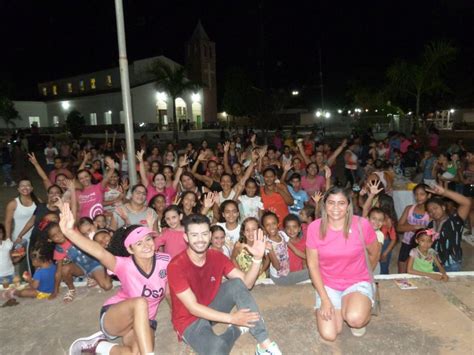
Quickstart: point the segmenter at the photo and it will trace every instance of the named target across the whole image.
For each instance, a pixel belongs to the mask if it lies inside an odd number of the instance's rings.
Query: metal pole
[[[125,31],[122,0],[115,0],[117,30],[119,53],[119,59],[120,73],[123,108],[125,116],[125,133],[130,184],[134,186],[137,182],[137,179],[135,163],[135,151],[134,134],[130,88],[128,66],[128,62],[126,50],[126,46]]]

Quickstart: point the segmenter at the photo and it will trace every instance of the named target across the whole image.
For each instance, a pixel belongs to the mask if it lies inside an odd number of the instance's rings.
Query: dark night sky
[[[457,64],[450,78],[453,86],[472,85],[474,54],[473,44],[474,26],[474,0],[348,1],[277,1],[265,0],[263,11],[258,10],[259,0],[196,1],[136,1],[124,0],[129,61],[162,54],[182,63],[184,54],[184,42],[190,37],[199,17],[211,39],[215,41],[217,46],[218,80],[221,85],[225,70],[232,66],[243,66],[252,77],[257,77],[257,68],[259,28],[262,17],[264,25],[266,82],[268,86],[287,88],[318,85],[318,45],[322,46],[325,88],[328,101],[335,103],[343,102],[348,79],[360,79],[374,82],[382,81],[385,68],[397,58],[415,58],[427,41],[435,39],[448,39],[460,49]],[[113,0],[49,1],[28,0],[24,1],[0,0],[0,30],[2,37],[0,64],[0,79],[14,83],[16,97],[35,97],[37,82],[98,70],[117,65],[117,47],[114,5]]]

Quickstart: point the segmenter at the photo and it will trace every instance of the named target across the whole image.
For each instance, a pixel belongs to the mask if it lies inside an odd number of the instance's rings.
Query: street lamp
[[[60,103],[62,104],[61,105],[63,109],[63,110],[67,111],[70,107],[71,106],[69,101],[64,101]]]
[[[167,99],[167,94],[164,92],[157,92],[156,95],[156,100],[159,101],[166,101]]]
[[[299,95],[299,91],[297,90],[293,90],[292,92],[292,96],[298,96]]]
[[[339,108],[337,112],[340,114],[342,114],[343,111],[340,109]]]
[[[201,97],[199,93],[193,93],[191,96],[192,102],[195,103],[199,102],[201,101]]]

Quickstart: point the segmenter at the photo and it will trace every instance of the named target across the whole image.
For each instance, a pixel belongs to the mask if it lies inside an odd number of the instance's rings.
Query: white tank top
[[[33,202],[31,206],[24,206],[20,201],[19,197],[15,198],[16,203],[16,207],[13,216],[13,225],[14,225],[12,233],[12,241],[15,241],[25,225],[33,214],[36,208],[36,204]],[[29,240],[31,234],[32,228],[23,236],[23,240]]]

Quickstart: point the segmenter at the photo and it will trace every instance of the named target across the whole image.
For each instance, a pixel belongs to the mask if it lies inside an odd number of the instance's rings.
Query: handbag
[[[365,241],[363,237],[361,226],[361,221],[360,223],[361,218],[359,216],[358,221],[358,235],[361,242],[363,246],[365,259],[369,274],[373,293],[374,301],[371,312],[371,316],[377,316],[380,314],[381,310],[380,295],[379,290],[379,286],[378,282],[375,282],[372,267],[371,267],[366,246]]]

